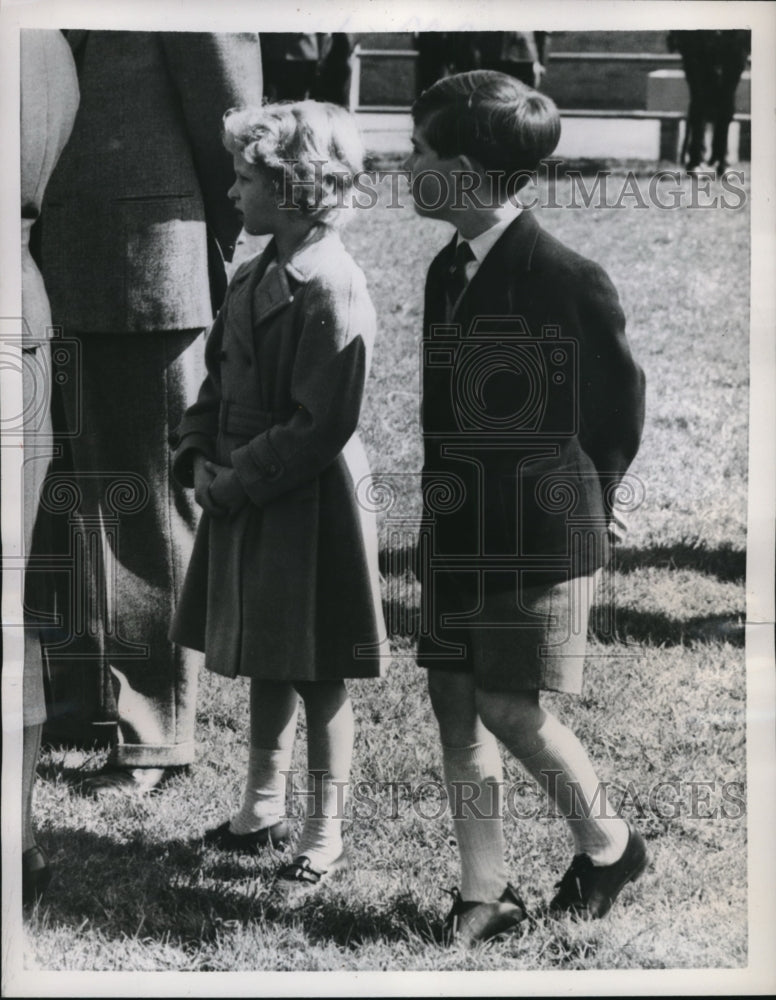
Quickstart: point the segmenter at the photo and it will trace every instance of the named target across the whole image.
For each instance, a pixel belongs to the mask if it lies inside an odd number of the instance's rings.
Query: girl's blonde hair
[[[229,152],[241,154],[247,163],[273,175],[280,199],[279,204],[319,223],[332,225],[341,219],[341,210],[347,206],[355,175],[363,169],[364,148],[354,117],[342,107],[333,104],[307,100],[296,102],[270,104],[230,109],[223,117],[223,142]]]

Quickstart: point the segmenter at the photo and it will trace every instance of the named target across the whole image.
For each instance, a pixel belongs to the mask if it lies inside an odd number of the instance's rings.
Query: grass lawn
[[[441,760],[422,673],[412,662],[418,590],[403,566],[404,547],[419,505],[418,350],[424,269],[449,236],[447,227],[388,206],[387,191],[375,209],[357,213],[344,238],[367,275],[381,325],[361,427],[374,470],[400,484],[397,502],[381,532],[394,663],[383,681],[352,683],[358,730],[353,778],[370,789],[370,802],[354,803],[346,831],[354,868],[298,910],[278,913],[265,892],[278,858],[238,859],[204,848],[198,838],[237,804],[247,759],[247,685],[202,673],[198,720],[199,757],[190,774],[175,778],[161,794],[139,802],[96,804],[77,795],[68,778],[101,764],[101,754],[49,749],[42,756],[35,811],[40,838],[57,869],[50,893],[25,923],[27,967],[62,970],[459,970],[658,969],[747,965],[745,680],[743,644],[748,390],[749,211],[639,208],[626,199],[622,208],[544,208],[539,215],[548,231],[605,266],[621,294],[633,348],[647,375],[647,420],[643,443],[631,472],[646,486],[644,504],[633,513],[615,570],[616,634],[600,627],[591,639],[582,698],[548,694],[546,701],[588,746],[623,815],[635,819],[648,841],[652,864],[636,886],[626,888],[609,918],[591,924],[549,920],[543,910],[572,853],[563,819],[551,816],[511,759],[505,759],[506,782],[515,789],[506,826],[509,872],[534,917],[526,932],[477,950],[444,949],[432,939],[451,902],[441,890],[459,879],[451,822],[440,811]],[[568,203],[569,180],[561,179],[555,193],[561,205]],[[303,800],[294,797],[291,810],[299,827]],[[302,722],[295,766],[305,761]]]

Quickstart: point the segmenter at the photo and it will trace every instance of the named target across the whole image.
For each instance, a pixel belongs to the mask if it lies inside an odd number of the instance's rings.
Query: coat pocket
[[[147,330],[193,329],[207,325],[212,319],[206,234],[203,210],[198,198],[191,195],[149,197],[126,197],[113,202],[116,221],[112,238],[120,241],[124,248],[123,287],[121,291],[129,329],[134,331]]]

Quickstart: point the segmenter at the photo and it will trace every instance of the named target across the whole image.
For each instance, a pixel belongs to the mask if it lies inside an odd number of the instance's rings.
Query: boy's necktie
[[[466,265],[476,259],[469,243],[462,240],[456,247],[453,264],[449,269],[446,284],[446,290],[450,311],[453,311],[468,282],[466,275]]]

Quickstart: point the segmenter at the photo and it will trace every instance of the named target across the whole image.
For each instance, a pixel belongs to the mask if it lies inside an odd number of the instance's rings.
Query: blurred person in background
[[[262,34],[261,41],[266,96],[270,102],[311,99],[348,106],[352,68],[351,64],[352,40],[347,33],[286,33],[272,32]]]
[[[421,93],[439,79],[456,73],[479,69],[489,69],[503,72],[535,88],[539,87],[546,71],[546,64],[549,52],[549,32],[507,32],[489,31],[485,32],[423,32],[415,34],[415,44],[418,52],[417,69],[417,95]]]
[[[479,32],[470,34],[471,63],[466,69],[489,69],[505,73],[534,88],[539,87],[546,71],[546,63],[549,52],[549,38],[547,32],[515,32]]]
[[[669,50],[680,53],[690,94],[686,135],[681,158],[690,172],[704,164],[707,123],[712,127],[711,151],[707,163],[723,173],[727,166],[728,127],[734,116],[736,91],[751,49],[751,33],[747,30],[694,30],[690,31],[669,31],[667,42]]]

